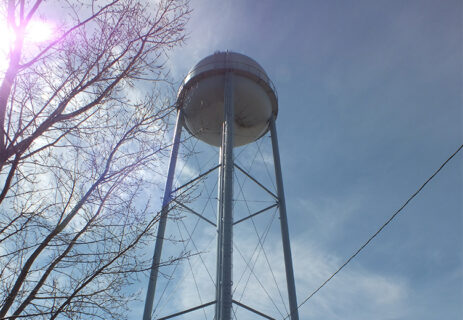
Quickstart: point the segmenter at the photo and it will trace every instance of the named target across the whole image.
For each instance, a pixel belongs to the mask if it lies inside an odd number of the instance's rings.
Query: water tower
[[[273,319],[258,310],[233,300],[233,282],[232,278],[233,252],[233,227],[235,223],[233,213],[233,179],[235,167],[233,153],[235,147],[253,143],[270,131],[276,184],[276,203],[279,213],[290,316],[290,320],[298,320],[297,304],[285,202],[275,120],[278,112],[278,102],[275,88],[263,68],[252,59],[242,54],[227,51],[215,53],[205,58],[193,67],[183,82],[178,92],[177,104],[178,108],[177,120],[157,237],[146,299],[143,320],[151,320],[154,297],[169,207],[173,198],[173,181],[182,130],[184,128],[194,137],[206,143],[220,148],[218,170],[217,225],[217,252],[216,263],[215,300],[207,304],[186,310],[164,318],[168,319],[184,315],[193,310],[215,304],[215,320],[232,320],[232,305],[237,304],[253,312],[259,317]],[[252,179],[252,173],[244,173]]]

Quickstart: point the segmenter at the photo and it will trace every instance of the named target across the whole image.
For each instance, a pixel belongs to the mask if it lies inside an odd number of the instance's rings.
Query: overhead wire
[[[434,178],[463,147],[463,143],[447,160],[443,162],[441,166],[410,196],[399,209],[395,211],[393,215],[359,248],[356,252],[352,255],[329,277],[301,303],[298,305],[298,309],[308,301],[316,294],[332,279],[345,267],[375,238],[405,207],[415,198],[430,181]],[[289,318],[291,314],[289,314],[282,320]]]

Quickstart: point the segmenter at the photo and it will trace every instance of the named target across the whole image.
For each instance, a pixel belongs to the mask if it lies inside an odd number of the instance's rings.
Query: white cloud
[[[407,282],[398,276],[376,272],[354,262],[343,270],[300,309],[300,319],[405,319],[408,308],[406,302],[411,290]],[[251,276],[237,249],[234,250],[234,284],[239,286],[233,298],[278,319],[282,318],[270,300],[269,294],[282,313],[286,314],[272,276],[274,276],[282,293],[283,301],[287,301],[285,272],[279,234],[271,234],[265,244],[267,258],[272,266],[273,274],[269,271],[264,255],[260,254]],[[299,238],[292,242],[298,300],[299,304],[343,263],[342,259],[306,243]],[[180,282],[170,303],[177,311],[195,306],[213,300],[215,295],[215,289],[208,274],[197,256],[191,259],[191,268],[185,260],[180,275],[175,278]],[[213,228],[206,227],[196,244],[204,248],[203,260],[207,264],[213,279],[215,280],[215,241]],[[256,245],[252,238],[243,236],[247,231],[236,233],[234,242],[243,256],[250,258]],[[239,320],[255,319],[255,315],[239,308],[235,310]],[[190,319],[204,319],[203,311],[192,313]],[[240,294],[249,275],[249,279],[244,296]],[[208,317],[214,314],[213,307],[209,307],[206,311]],[[243,280],[238,283],[242,271],[246,272]],[[197,289],[201,293],[201,302],[198,297]],[[194,279],[191,271],[194,270]]]
[[[406,281],[397,276],[388,275],[373,271],[354,262],[347,266],[300,309],[300,315],[303,320],[312,318],[321,319],[394,319],[403,318],[407,308],[405,302],[410,290]],[[340,258],[319,250],[299,240],[293,243],[293,256],[298,258],[295,262],[295,269],[299,301],[301,303],[331,275],[344,262]]]
[[[294,201],[296,209],[291,211],[295,214],[300,214],[299,219],[304,219],[304,223],[308,224],[306,219],[310,216],[310,228],[317,230],[323,230],[323,232],[317,232],[317,239],[329,240],[335,238],[335,233],[340,231],[340,229],[345,228],[345,223],[353,218],[357,214],[362,207],[364,199],[362,195],[356,194],[348,194],[343,196],[339,196],[335,198],[330,196],[313,196],[309,198],[299,198]]]

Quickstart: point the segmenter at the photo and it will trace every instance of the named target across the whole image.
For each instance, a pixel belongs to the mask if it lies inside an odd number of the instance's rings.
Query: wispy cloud
[[[404,318],[406,312],[405,299],[410,291],[407,282],[399,277],[380,273],[366,268],[359,264],[354,263],[339,274],[300,309],[301,317],[305,319],[373,319],[380,314],[383,319],[393,319]],[[299,299],[299,304],[332,274],[343,262],[341,258],[319,249],[306,243],[301,238],[293,242],[293,256],[297,257],[295,264],[296,279]]]

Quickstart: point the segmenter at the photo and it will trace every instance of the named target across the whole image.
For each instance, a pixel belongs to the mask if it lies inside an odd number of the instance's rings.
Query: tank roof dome
[[[212,145],[219,146],[221,142],[221,131],[223,119],[224,93],[225,74],[233,74],[233,80],[234,125],[234,145],[238,146],[246,144],[258,139],[268,131],[268,124],[271,117],[276,117],[278,112],[278,103],[276,91],[274,86],[264,69],[253,59],[240,53],[229,51],[215,52],[215,53],[199,61],[188,73],[178,90],[177,103],[178,108],[182,108],[184,112],[185,126],[188,131],[199,139]]]

